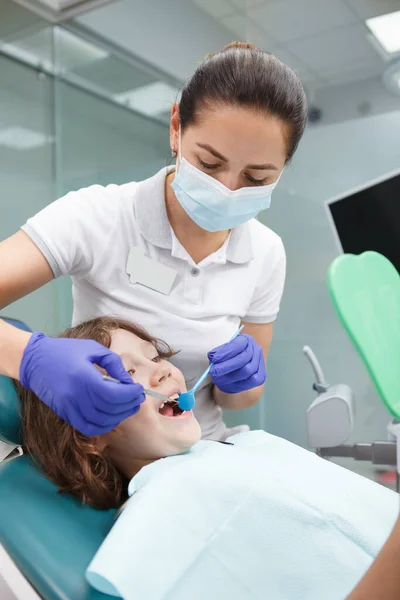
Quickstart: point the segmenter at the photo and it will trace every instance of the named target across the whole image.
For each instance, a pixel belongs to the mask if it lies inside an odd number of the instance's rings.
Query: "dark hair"
[[[290,135],[288,142],[287,161],[291,159],[302,137],[307,121],[307,103],[305,94],[299,78],[294,71],[270,53],[265,52],[250,44],[243,42],[233,42],[217,53],[208,55],[185,85],[182,92],[180,103],[180,120],[182,131],[189,125],[195,122],[200,110],[213,102],[229,105],[248,106],[268,113],[279,118],[289,125]]]
[[[21,416],[24,447],[36,462],[44,473],[59,489],[60,493],[69,493],[75,496],[83,503],[100,509],[117,508],[127,499],[128,479],[119,471],[105,451],[99,449],[96,437],[88,437],[77,431],[70,425],[59,417],[30,390],[24,389],[19,382],[15,382],[21,401],[22,414]],[[174,354],[167,344],[151,336],[141,327],[126,320],[110,317],[99,317],[71,328],[57,336],[67,338],[90,339],[98,342],[109,348],[112,340],[112,333],[118,329],[123,329],[154,345],[162,358],[169,358]]]

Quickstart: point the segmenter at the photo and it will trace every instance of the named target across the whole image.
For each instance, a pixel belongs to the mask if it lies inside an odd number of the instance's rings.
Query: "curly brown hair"
[[[25,389],[19,382],[15,382],[21,402],[21,418],[24,449],[29,453],[45,475],[59,488],[60,493],[69,493],[75,496],[85,504],[101,509],[117,508],[126,500],[128,480],[116,467],[107,455],[107,451],[101,451],[98,446],[98,438],[85,436],[59,417],[30,390]],[[141,327],[126,320],[110,317],[99,317],[70,328],[57,337],[95,340],[110,349],[113,331],[123,329],[154,345],[162,358],[170,358],[174,353],[166,343],[151,336]]]

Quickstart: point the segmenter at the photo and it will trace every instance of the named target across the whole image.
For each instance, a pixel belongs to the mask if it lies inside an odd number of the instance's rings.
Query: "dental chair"
[[[387,258],[375,252],[366,252],[359,256],[342,255],[333,262],[328,273],[328,287],[332,301],[342,324],[360,355],[375,386],[379,397],[394,418],[388,426],[388,440],[350,445],[345,444],[353,429],[353,400],[351,388],[343,384],[329,386],[326,382],[321,368],[310,348],[305,347],[304,352],[312,364],[317,379],[314,388],[319,394],[307,411],[307,426],[309,446],[316,449],[318,454],[326,458],[335,457],[348,457],[357,460],[369,461],[377,465],[397,466],[398,475],[400,470],[400,378],[400,275]],[[399,491],[399,475],[397,481],[397,491]]]
[[[111,598],[91,588],[84,578],[86,568],[112,526],[115,510],[101,511],[82,505],[71,496],[58,494],[57,488],[42,475],[27,454],[3,461],[0,465],[0,544],[9,557],[17,568],[36,593],[28,597],[37,597],[43,600],[105,600]],[[15,445],[21,445],[19,401],[12,380],[0,375],[0,440]],[[17,593],[18,581],[13,582],[0,568],[0,573],[19,600],[26,600],[28,593]],[[1,318],[22,329],[30,331],[22,322]]]

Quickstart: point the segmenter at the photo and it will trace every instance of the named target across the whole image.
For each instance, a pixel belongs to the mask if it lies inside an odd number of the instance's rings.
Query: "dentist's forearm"
[[[24,350],[27,344],[31,334],[12,326],[1,319],[0,320],[0,374],[8,376],[19,380],[19,370]]]
[[[396,524],[389,538],[374,562],[365,575],[353,591],[346,600],[398,600],[400,597],[400,518]]]
[[[235,394],[231,394],[221,391],[214,384],[213,396],[215,401],[221,408],[229,410],[240,410],[252,407],[258,402],[261,396],[264,386],[260,386]]]
[[[27,234],[21,230],[5,240],[0,242],[0,310],[46,284],[54,278],[53,272],[44,256]],[[31,334],[14,327],[0,319],[0,373],[19,380],[19,369],[23,353]]]

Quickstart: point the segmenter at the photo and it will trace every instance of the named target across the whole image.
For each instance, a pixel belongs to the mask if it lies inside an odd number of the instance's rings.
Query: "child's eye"
[[[131,368],[133,369],[128,370],[128,373],[133,376],[135,373],[135,369]]]
[[[154,357],[152,360],[153,362],[158,363],[162,361],[163,359],[162,357],[158,355],[159,356]]]

